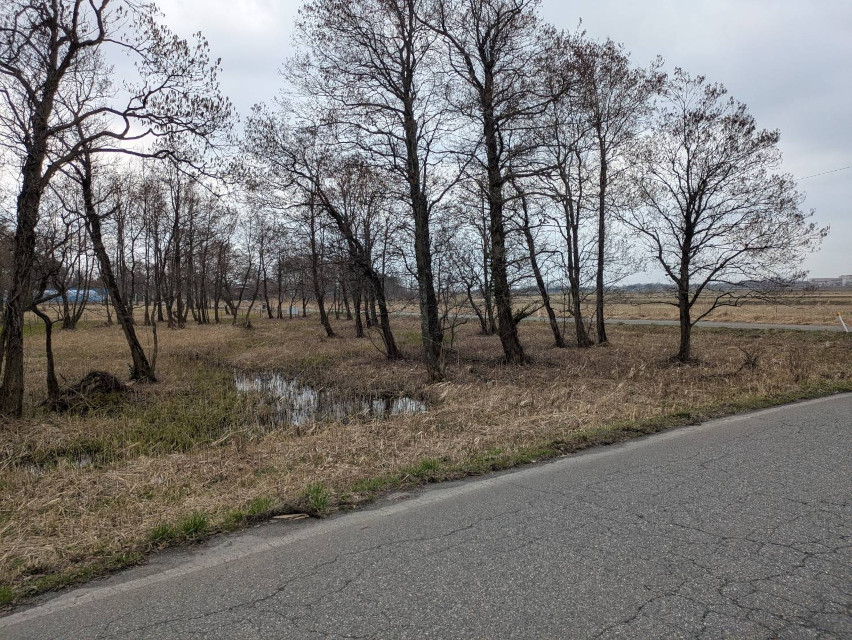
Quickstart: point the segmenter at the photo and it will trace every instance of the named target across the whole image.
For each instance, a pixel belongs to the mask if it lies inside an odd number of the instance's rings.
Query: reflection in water
[[[326,420],[343,422],[352,417],[364,417],[383,418],[405,414],[423,413],[426,409],[425,403],[405,396],[400,397],[378,394],[366,394],[352,395],[330,389],[318,389],[275,373],[249,374],[238,373],[234,376],[237,390],[244,393],[253,392],[263,394],[275,399],[271,418],[274,424],[302,425],[309,422]]]

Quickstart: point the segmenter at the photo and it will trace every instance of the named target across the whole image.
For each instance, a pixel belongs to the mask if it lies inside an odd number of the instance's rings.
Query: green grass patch
[[[252,500],[246,508],[246,514],[251,517],[257,517],[262,516],[273,510],[274,503],[271,497],[259,497]]]
[[[228,531],[240,528],[250,523],[264,519],[272,515],[276,510],[276,504],[272,497],[259,497],[252,500],[243,508],[231,509],[225,515],[222,522],[222,529]]]
[[[395,336],[400,347],[419,347],[422,343],[422,337],[419,331],[396,330]]]
[[[303,501],[306,506],[306,512],[316,517],[321,517],[325,515],[329,509],[330,499],[330,494],[325,485],[321,482],[316,482],[308,485],[303,496]]]
[[[247,405],[246,398],[236,390],[229,372],[200,366],[195,372],[192,386],[187,392],[158,398],[155,404],[143,409],[137,417],[136,424],[129,429],[126,435],[126,439],[138,445],[140,453],[147,455],[189,451],[199,446],[210,444],[232,429],[244,424]]]
[[[172,526],[165,523],[161,523],[150,530],[147,535],[147,539],[149,543],[155,546],[165,546],[178,538],[177,530]]]
[[[334,365],[334,357],[328,354],[313,354],[299,358],[291,365],[287,368],[295,372],[302,373],[306,370],[313,369],[324,369]]]
[[[361,479],[352,485],[350,493],[367,494],[378,493],[401,482],[403,477],[401,473],[395,473]]]
[[[191,540],[196,540],[205,535],[210,527],[209,518],[204,514],[200,512],[192,512],[181,519],[177,525],[177,531],[182,539]]]
[[[434,458],[427,458],[420,461],[416,464],[405,468],[401,471],[401,474],[428,481],[434,478],[436,474],[440,471],[444,465],[441,460]]]
[[[155,456],[186,452],[209,445],[221,439],[227,433],[248,424],[250,399],[236,390],[229,372],[201,365],[193,373],[192,383],[188,389],[149,398],[131,398],[116,394],[102,405],[88,411],[85,419],[107,417],[114,426],[96,435],[87,435],[56,445],[31,451],[20,457],[20,464],[49,468],[57,466],[63,460],[73,465],[103,466],[127,457]]]
[[[240,509],[232,509],[225,514],[222,527],[226,531],[232,531],[241,528],[249,522],[249,517],[247,513]]]
[[[4,606],[10,604],[15,601],[16,597],[17,597],[16,592],[13,588],[6,585],[0,585],[0,606]]]
[[[175,524],[161,523],[150,530],[146,536],[148,544],[155,548],[163,548],[177,543],[198,541],[212,532],[209,518],[205,513],[195,511],[180,518]]]

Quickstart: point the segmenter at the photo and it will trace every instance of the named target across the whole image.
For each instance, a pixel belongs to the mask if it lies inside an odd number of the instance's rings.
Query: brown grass
[[[784,294],[772,301],[754,299],[742,302],[740,306],[732,307],[724,306],[714,310],[704,319],[708,321],[780,324],[791,324],[841,326],[836,315],[839,311],[848,325],[852,325],[852,291],[845,289],[834,291],[799,292]],[[657,293],[648,295],[615,293],[608,300],[606,314],[608,318],[624,319],[678,320],[678,308],[669,304],[675,300]],[[699,300],[693,311],[694,317],[704,313],[709,307],[710,301]],[[586,304],[584,311],[587,317],[592,317],[594,310],[593,305]],[[538,298],[531,297],[525,300],[521,298],[516,301],[519,306],[527,302],[537,302]],[[558,308],[561,300],[555,296],[553,303]]]
[[[223,325],[160,331],[160,385],[135,386],[126,397],[111,400],[83,415],[59,415],[42,411],[44,355],[41,336],[34,330],[27,343],[28,417],[5,425],[0,434],[0,580],[9,598],[60,585],[130,561],[163,544],[237,526],[281,508],[311,508],[304,492],[310,484],[329,492],[331,504],[355,503],[386,486],[509,465],[577,446],[563,444],[607,441],[607,429],[644,424],[674,424],[782,399],[852,389],[852,340],[841,334],[696,330],[694,347],[701,364],[675,367],[667,359],[676,346],[676,329],[665,327],[613,327],[610,347],[585,350],[553,348],[544,323],[522,323],[522,338],[533,363],[525,367],[501,365],[499,340],[476,335],[474,322],[462,327],[445,384],[427,385],[418,359],[418,324],[416,318],[394,318],[397,337],[408,359],[388,364],[368,340],[354,340],[350,324],[337,324],[342,338],[326,339],[312,318],[290,321],[259,321],[251,331]],[[266,399],[238,395],[232,381],[232,370],[277,370],[320,385],[408,393],[426,399],[429,412],[386,420],[312,424],[298,431],[285,427],[269,432],[256,426]],[[59,373],[71,382],[95,368],[127,378],[127,350],[116,327],[90,327],[73,332],[57,332],[55,339]],[[190,532],[184,522],[192,513],[201,523]],[[756,369],[745,366],[748,355],[758,360]],[[143,330],[144,344],[152,338]]]

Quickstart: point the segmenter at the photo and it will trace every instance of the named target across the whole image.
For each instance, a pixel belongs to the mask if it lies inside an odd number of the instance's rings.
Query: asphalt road
[[[149,564],[0,619],[1,638],[175,638],[378,637],[759,638],[852,638],[852,394],[706,423],[481,480],[442,485],[410,496],[397,495],[375,508],[326,520],[268,524],[187,552],[160,554]]]

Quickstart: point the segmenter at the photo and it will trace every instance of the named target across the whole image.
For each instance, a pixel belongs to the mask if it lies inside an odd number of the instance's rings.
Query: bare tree
[[[579,77],[580,103],[584,115],[597,143],[598,171],[597,215],[598,219],[596,281],[596,331],[598,343],[608,342],[605,328],[604,301],[606,285],[607,247],[607,223],[612,210],[611,197],[612,185],[624,174],[625,163],[619,164],[641,132],[643,119],[649,112],[651,99],[659,90],[664,77],[658,70],[662,63],[658,58],[648,69],[636,68],[631,65],[629,55],[622,46],[610,40],[600,43],[581,39],[576,41],[573,58],[575,71]]]
[[[478,128],[474,149],[478,172],[485,175],[483,189],[488,203],[491,283],[497,312],[498,330],[506,360],[511,363],[523,363],[526,359],[518,334],[508,274],[505,219],[506,187],[512,177],[511,169],[524,166],[523,157],[531,151],[529,132],[533,122],[554,98],[541,87],[539,74],[533,72],[547,56],[546,40],[542,36],[537,14],[538,0],[437,0],[434,15],[429,16],[429,23],[447,44],[449,68],[460,81],[459,91],[454,91],[453,107],[474,126]]]
[[[547,234],[541,232],[546,226],[545,218],[537,199],[527,192],[521,181],[514,179],[512,185],[517,195],[517,212],[515,216],[516,223],[525,241],[529,263],[542,301],[554,339],[555,346],[562,349],[567,346],[550,298],[542,257],[547,252],[540,237]],[[538,213],[534,212],[538,208]]]
[[[378,325],[386,355],[390,360],[402,357],[393,335],[385,292],[384,269],[372,263],[372,246],[375,239],[369,232],[369,226],[356,224],[347,205],[347,199],[353,195],[335,179],[351,171],[353,164],[365,169],[363,163],[351,158],[337,158],[336,147],[328,141],[334,139],[333,135],[325,139],[328,129],[313,122],[294,123],[295,115],[284,109],[275,115],[259,108],[246,127],[245,147],[267,171],[264,181],[268,188],[274,190],[273,198],[294,203],[296,207],[316,213],[323,213],[332,224],[345,244],[351,265],[367,285],[368,307],[378,306],[378,314],[374,310],[369,322]]]
[[[24,392],[23,365],[23,319],[32,292],[36,226],[41,198],[53,175],[88,149],[92,152],[128,151],[121,143],[144,140],[167,132],[188,131],[203,137],[214,132],[229,117],[230,107],[218,94],[214,64],[209,60],[206,43],[201,38],[193,47],[157,22],[158,14],[154,3],[99,0],[8,0],[0,10],[0,142],[21,158],[20,189],[17,202],[13,277],[4,316],[3,380],[0,389],[0,411],[18,416],[21,412]],[[110,85],[109,68],[102,61],[102,48],[112,47],[134,58],[140,79],[117,90]]]
[[[657,114],[652,134],[645,139],[638,156],[635,178],[638,206],[623,213],[623,221],[644,241],[654,258],[676,288],[680,322],[680,345],[675,359],[685,363],[691,359],[691,331],[695,323],[720,306],[735,306],[748,297],[786,285],[801,275],[796,270],[807,253],[816,249],[828,230],[818,228],[800,208],[802,198],[790,176],[773,173],[780,166],[779,131],[759,130],[745,104],[726,97],[725,87],[677,70],[665,88],[664,101]],[[691,313],[699,298],[708,304],[701,314]]]
[[[80,186],[83,202],[83,211],[104,284],[108,291],[119,324],[126,338],[131,354],[132,364],[131,379],[141,381],[156,382],[154,367],[148,359],[136,335],[132,313],[132,307],[124,297],[114,272],[104,240],[102,230],[102,220],[106,217],[113,215],[120,204],[115,200],[116,192],[111,193],[109,188],[104,189],[99,196],[95,183],[96,175],[92,154],[84,151],[70,167]]]
[[[435,169],[441,158],[439,141],[445,130],[442,76],[436,72],[436,34],[422,22],[429,9],[428,0],[356,0],[349,2],[334,0],[314,0],[304,6],[299,29],[308,52],[298,63],[296,75],[303,89],[315,96],[322,96],[334,111],[334,119],[352,131],[351,143],[365,153],[371,161],[393,172],[399,178],[399,197],[408,203],[412,222],[424,360],[430,380],[439,381],[443,376],[442,353],[443,335],[434,283],[430,226],[433,210],[447,192],[447,185],[440,184],[441,173]]]

